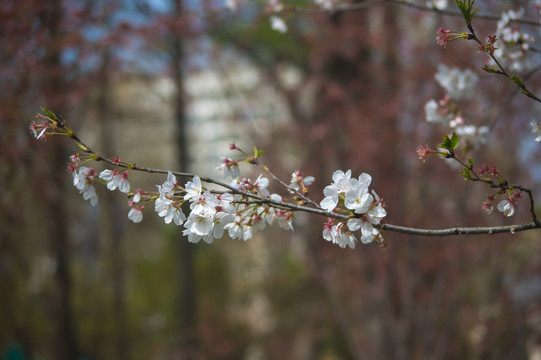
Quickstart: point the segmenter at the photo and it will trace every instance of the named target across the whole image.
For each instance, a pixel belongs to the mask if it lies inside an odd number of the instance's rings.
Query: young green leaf
[[[48,109],[44,107],[41,107],[41,109],[51,120],[56,121],[58,120],[57,116],[53,112]]]
[[[452,149],[454,149],[458,146],[459,142],[459,139],[455,132],[453,132],[451,139],[451,143]]]
[[[457,5],[459,8],[465,20],[468,27],[472,26],[471,25],[472,20],[474,16],[478,10],[472,11],[475,0],[456,0]]]

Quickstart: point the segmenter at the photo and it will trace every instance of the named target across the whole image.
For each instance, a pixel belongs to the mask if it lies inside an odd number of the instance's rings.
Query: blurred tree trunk
[[[128,330],[126,323],[125,282],[125,264],[122,244],[125,231],[125,225],[126,221],[125,212],[121,206],[119,198],[115,196],[109,196],[104,199],[106,203],[104,207],[104,217],[108,219],[105,236],[106,240],[110,247],[111,276],[113,295],[113,315],[115,350],[117,359],[129,359]],[[115,133],[112,119],[114,115],[111,106],[111,74],[110,70],[111,64],[111,53],[109,49],[103,51],[102,60],[102,67],[99,74],[100,90],[98,100],[98,111],[101,124],[101,136],[103,148],[105,154],[114,155],[116,151],[115,145]]]
[[[187,138],[186,109],[184,94],[184,77],[183,68],[185,65],[184,42],[179,29],[183,29],[184,17],[184,5],[182,0],[172,0],[175,13],[175,25],[172,29],[172,63],[174,82],[176,90],[174,100],[174,112],[176,127],[176,135],[177,151],[179,158],[179,170],[185,172],[189,171],[189,156]],[[179,254],[180,258],[179,265],[180,295],[179,301],[180,329],[180,347],[188,352],[195,351],[196,339],[193,334],[195,330],[196,322],[197,301],[196,284],[196,275],[194,265],[194,246],[188,242],[185,237],[179,240]],[[184,211],[186,214],[186,207]]]
[[[54,300],[56,327],[56,339],[55,343],[58,360],[72,360],[78,358],[77,337],[73,321],[73,317],[71,304],[72,290],[70,275],[70,251],[67,226],[68,222],[64,195],[67,153],[64,138],[51,139],[52,146],[48,149],[52,152],[50,161],[51,181],[46,187],[50,190],[46,200],[46,206],[49,210],[50,216],[47,234],[48,235],[56,265],[55,279],[56,285]],[[48,37],[45,47],[45,63],[47,70],[43,78],[43,92],[45,96],[46,106],[61,114],[65,108],[65,94],[66,88],[63,77],[61,58],[62,44],[61,25],[63,21],[62,0],[51,0],[42,14],[42,20]]]

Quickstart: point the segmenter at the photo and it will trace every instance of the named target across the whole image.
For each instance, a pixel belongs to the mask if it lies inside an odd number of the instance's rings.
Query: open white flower
[[[215,212],[208,208],[206,208],[198,213],[192,212],[184,225],[186,229],[193,233],[197,235],[203,236],[207,236],[212,231],[214,224],[214,218]]]
[[[499,202],[497,206],[498,211],[502,212],[503,213],[508,217],[512,216],[514,214],[515,210],[515,206],[512,201],[507,200],[503,200]]]
[[[130,185],[128,181],[128,170],[121,172],[114,170],[110,170],[106,169],[100,173],[99,178],[107,182],[107,188],[112,191],[117,189],[123,193],[128,193],[130,189]]]
[[[264,196],[269,196],[269,192],[267,189],[267,188],[269,184],[269,180],[261,175],[259,175],[259,176],[253,186],[254,186],[254,188],[258,189],[259,193]]]
[[[161,186],[157,185],[160,194],[159,198],[156,199],[155,204],[155,210],[159,216],[164,218],[164,222],[168,225],[172,221],[178,226],[182,225],[186,218],[183,212],[175,207],[172,200],[168,198]]]
[[[350,187],[351,173],[351,169],[344,173],[342,170],[337,170],[332,174],[333,184],[325,187],[323,192],[326,197],[320,202],[320,206],[324,209],[328,211],[332,211],[338,204],[339,194],[346,192]]]
[[[187,182],[185,185],[186,194],[184,197],[185,200],[189,200],[202,194],[203,190],[199,176],[195,175],[192,180],[192,181]]]
[[[128,219],[135,223],[139,223],[142,221],[143,217],[142,211],[142,207],[133,207],[135,208],[131,208],[128,214]]]
[[[344,203],[347,209],[353,210],[358,214],[364,214],[369,210],[370,206],[373,201],[373,197],[369,192],[368,186],[364,183],[355,179],[351,179],[351,185],[345,193],[345,199]],[[370,183],[370,181],[367,182]]]
[[[320,203],[320,205],[324,210],[331,211],[337,206],[339,197],[338,196],[338,188],[334,185],[330,185],[325,187],[323,192],[325,196],[325,197]]]
[[[175,176],[173,175],[171,171],[169,171],[168,174],[167,180],[161,185],[166,195],[171,195],[175,192],[174,191],[177,186],[177,180]]]

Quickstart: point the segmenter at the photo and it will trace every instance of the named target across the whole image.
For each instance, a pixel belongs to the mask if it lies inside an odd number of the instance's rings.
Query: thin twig
[[[520,88],[522,93],[534,100],[541,103],[541,99],[531,92],[526,86],[522,80],[515,75],[513,75],[508,72],[494,55],[492,52],[486,52],[496,64],[500,70],[496,72],[508,78],[512,81]],[[471,37],[469,39],[473,40],[482,46],[483,44],[476,35],[472,25],[471,24],[467,26],[469,28]]]
[[[256,165],[258,166],[270,176],[277,182],[287,189],[287,191],[293,192],[295,194],[305,202],[311,204],[317,208],[321,208],[318,204],[303,194],[290,188],[289,185],[288,185],[279,178],[272,172],[270,170],[266,165],[262,164],[258,157],[255,161]]]
[[[438,9],[432,6],[405,0],[380,0],[378,1],[367,1],[359,3],[347,4],[338,5],[329,9],[299,9],[296,11],[309,12],[331,12],[342,11],[361,10],[375,5],[394,4],[408,7],[423,11],[428,11],[444,15],[458,17],[462,17],[461,12],[444,9]],[[490,14],[476,14],[475,18],[494,21],[499,21],[502,15]],[[518,19],[510,19],[510,22],[527,25],[535,26],[539,26],[541,25],[539,21]]]

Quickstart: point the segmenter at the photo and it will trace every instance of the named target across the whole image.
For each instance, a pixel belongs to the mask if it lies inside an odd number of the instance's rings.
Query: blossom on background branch
[[[367,0],[359,2],[354,2],[343,0],[313,0],[304,4],[287,2],[283,0],[266,0],[266,11],[269,15],[269,19],[271,28],[279,32],[283,33],[287,32],[288,28],[286,23],[282,14],[297,12],[333,12],[363,10],[374,6],[383,5],[388,3],[411,8],[423,11],[428,11],[450,16],[460,17],[464,17],[464,13],[459,6],[459,11],[449,10],[449,2],[454,2],[473,5],[473,1],[467,0],[467,2],[454,0],[428,0],[424,3],[407,0]],[[250,3],[250,0],[224,0],[223,6],[230,11],[237,11],[243,3]],[[511,17],[510,22],[517,24],[521,24],[533,26],[541,26],[540,22],[535,20],[522,19],[519,17]],[[487,14],[479,14],[475,11],[471,14],[470,22],[474,14],[476,18],[496,21],[500,21],[501,17],[497,15]]]
[[[474,182],[481,182],[496,190],[494,194],[487,196],[486,200],[482,203],[482,211],[487,214],[491,214],[493,210],[493,203],[497,198],[504,197],[497,205],[498,210],[508,217],[513,216],[517,207],[517,202],[520,197],[522,192],[527,192],[529,199],[529,208],[532,219],[532,223],[541,226],[541,222],[537,218],[535,211],[535,206],[531,190],[520,185],[509,184],[509,181],[501,175],[500,171],[495,167],[484,164],[477,170],[475,170],[473,160],[470,156],[466,162],[457,156],[456,151],[459,144],[459,139],[455,132],[450,136],[443,136],[443,142],[438,145],[438,150],[431,149],[427,147],[419,146],[417,150],[419,157],[424,162],[426,158],[433,156],[437,156],[454,161],[459,164],[462,169],[460,174],[467,180]]]
[[[478,51],[487,53],[490,59],[490,63],[484,66],[483,70],[487,72],[502,75],[508,78],[520,88],[520,92],[532,99],[541,103],[541,99],[537,96],[525,85],[523,80],[517,75],[510,71],[520,71],[529,66],[524,64],[524,54],[529,48],[529,43],[533,41],[533,37],[528,34],[522,34],[515,28],[509,26],[511,20],[515,20],[521,17],[524,11],[515,12],[509,11],[503,14],[497,25],[497,33],[488,37],[488,41],[485,43],[480,40],[475,32],[472,21],[477,11],[472,9],[476,0],[455,0],[465,20],[469,33],[462,33],[441,28],[437,29],[437,43],[445,47],[449,41],[460,39],[471,40],[475,41],[478,45]],[[518,52],[512,48],[517,46],[519,47]],[[510,68],[506,69],[506,63],[508,63]]]

